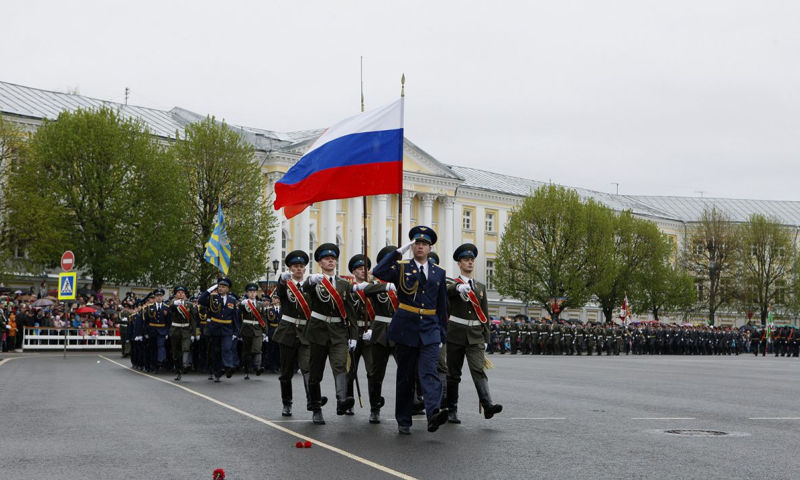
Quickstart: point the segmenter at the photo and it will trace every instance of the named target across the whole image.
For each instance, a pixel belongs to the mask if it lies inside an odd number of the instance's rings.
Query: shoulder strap
[[[346,319],[346,313],[343,300],[339,294],[331,283],[328,279],[327,276],[323,275],[322,280],[322,284],[331,296],[336,304],[338,310],[342,319]]]
[[[290,280],[286,282],[289,289],[296,298],[307,320],[311,318],[311,310],[305,298],[300,291],[294,281]]]

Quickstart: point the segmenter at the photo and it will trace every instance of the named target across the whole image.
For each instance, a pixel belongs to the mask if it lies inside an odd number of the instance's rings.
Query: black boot
[[[451,381],[447,383],[448,401],[447,405],[448,409],[448,422],[455,424],[460,424],[461,422],[457,415],[457,407],[459,396],[459,383]]]
[[[282,402],[283,405],[282,416],[287,416],[287,417],[292,415],[291,409],[292,403],[292,385],[290,381],[286,382],[280,382]]]
[[[382,396],[381,397],[382,382],[377,382],[369,379],[368,385],[370,404],[370,412],[369,423],[374,424],[379,424],[380,422],[379,413],[385,402]]]
[[[492,404],[492,402],[489,390],[488,379],[482,379],[475,383],[481,405],[483,409],[485,419],[491,419],[496,414],[502,412],[502,405],[496,404]]]
[[[308,409],[313,412],[312,417],[313,424],[324,425],[325,423],[321,410],[320,396],[320,384],[315,385],[308,385]]]
[[[340,373],[334,377],[335,382],[337,402],[337,415],[344,415],[348,409],[351,409],[354,405],[354,399],[352,396],[348,396],[347,391],[347,373]]]
[[[307,396],[307,411],[313,411],[311,404],[311,397],[309,387],[309,382],[310,374],[306,373],[302,374]],[[320,395],[319,400],[319,407],[325,406],[327,404],[328,398]]]
[[[312,422],[317,425],[325,425],[325,421],[322,415],[321,409],[315,409],[317,410],[313,410],[312,418]]]

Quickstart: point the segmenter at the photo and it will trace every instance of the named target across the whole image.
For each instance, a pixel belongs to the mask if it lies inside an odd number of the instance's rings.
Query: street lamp
[[[279,267],[279,263],[280,263],[278,259],[274,259],[272,262],[273,271],[273,275],[276,275]]]

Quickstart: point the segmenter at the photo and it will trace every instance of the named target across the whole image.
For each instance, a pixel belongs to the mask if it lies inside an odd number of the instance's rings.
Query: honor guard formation
[[[174,370],[178,382],[187,371],[208,373],[208,379],[218,383],[241,370],[246,380],[267,370],[280,374],[281,416],[292,417],[294,397],[292,379],[298,370],[302,377],[306,407],[314,424],[324,425],[323,407],[329,402],[320,387],[328,365],[334,379],[337,415],[353,415],[356,398],[362,407],[364,401],[357,371],[364,364],[370,424],[381,424],[381,411],[387,403],[382,393],[388,362],[394,357],[397,367],[394,413],[400,435],[410,434],[414,415],[426,414],[428,432],[434,432],[445,423],[461,424],[458,414],[462,374],[465,361],[484,417],[488,419],[502,412],[502,405],[493,402],[486,372],[491,363],[485,353],[536,355],[728,355],[744,353],[797,357],[800,351],[794,327],[757,329],[750,326],[740,329],[642,323],[627,325],[538,321],[519,315],[513,319],[494,320],[488,316],[486,285],[472,276],[479,248],[467,242],[451,253],[460,271],[450,279],[439,265],[439,257],[430,250],[438,239],[435,230],[419,225],[409,231],[409,242],[401,247],[387,246],[379,251],[374,269],[368,256],[354,255],[347,263],[348,279],[337,274],[340,252],[336,244],[324,243],[313,253],[322,273],[306,274],[310,258],[304,251],[291,251],[283,260],[287,270],[279,274],[273,291],[252,283],[247,285],[242,299],[230,291],[231,281],[221,276],[216,284],[195,298],[188,298],[185,286],[175,286],[169,302],[160,288],[135,304],[129,316],[122,318],[123,355],[130,354],[133,368],[152,373]]]
[[[337,275],[340,251],[336,244],[324,243],[315,250],[314,258],[323,273],[306,274],[309,257],[304,251],[291,251],[283,261],[288,270],[279,274],[273,292],[261,291],[256,283],[247,284],[243,299],[230,291],[231,281],[221,276],[216,284],[195,298],[188,298],[186,287],[176,286],[169,301],[164,301],[165,292],[159,288],[137,303],[123,322],[124,354],[130,353],[133,368],[154,374],[174,370],[178,382],[188,370],[207,373],[210,381],[219,382],[241,370],[245,378],[279,368],[282,416],[293,416],[294,395],[292,382],[295,372],[301,372],[307,409],[314,424],[325,425],[323,409],[328,400],[320,390],[327,365],[335,381],[336,415],[353,415],[356,399],[363,405],[362,391],[358,375],[359,365],[364,364],[370,424],[381,424],[381,410],[387,403],[382,393],[388,362],[393,357],[397,365],[395,412],[399,434],[411,434],[412,416],[426,414],[428,432],[434,432],[445,423],[461,423],[457,413],[462,369],[465,358],[486,420],[501,412],[502,406],[492,402],[486,370],[488,363],[485,353],[491,334],[485,286],[472,277],[477,248],[471,244],[460,245],[453,255],[461,270],[455,280],[448,279],[431,247],[438,241],[434,229],[418,225],[409,232],[409,243],[401,247],[388,246],[379,251],[374,269],[368,256],[354,255],[347,264],[351,280]],[[277,362],[264,352],[268,349],[280,350]]]

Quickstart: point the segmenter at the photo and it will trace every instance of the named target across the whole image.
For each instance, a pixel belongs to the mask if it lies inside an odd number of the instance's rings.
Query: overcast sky
[[[129,103],[162,109],[178,106],[236,124],[281,131],[321,128],[359,111],[359,57],[364,56],[364,87],[368,109],[392,101],[399,95],[401,72],[406,74],[406,136],[442,162],[609,192],[636,194],[724,197],[800,200],[800,1],[555,1],[503,2],[429,1],[185,1],[87,2],[4,0],[0,4],[0,80],[33,87],[63,91],[77,88],[83,95],[122,102],[125,86],[131,89]]]

